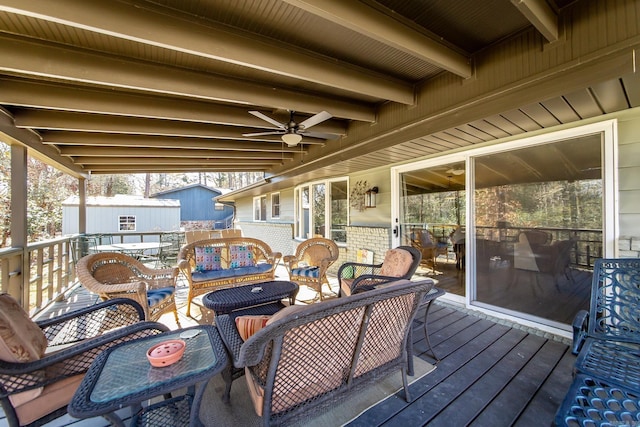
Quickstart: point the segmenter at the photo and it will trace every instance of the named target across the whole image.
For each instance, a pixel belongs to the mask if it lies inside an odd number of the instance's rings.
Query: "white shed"
[[[174,231],[180,229],[180,201],[172,199],[153,199],[130,195],[119,195],[112,197],[88,197],[86,205],[86,233],[91,234],[95,233],[136,232],[165,231]],[[63,202],[62,229],[63,235],[78,233],[79,201],[78,196],[72,196]]]

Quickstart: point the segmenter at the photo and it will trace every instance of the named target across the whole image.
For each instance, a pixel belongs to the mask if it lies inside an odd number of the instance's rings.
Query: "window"
[[[323,181],[306,184],[295,189],[296,218],[296,237],[303,239],[320,236],[339,242],[346,242],[345,226],[347,226],[348,188],[347,178]]]
[[[271,217],[274,218],[279,218],[280,216],[280,195],[279,193],[275,193],[271,195]]]
[[[119,227],[118,226],[119,231],[136,231],[136,217],[132,215],[122,215],[118,217]]]
[[[261,196],[253,198],[254,210],[254,221],[266,221],[266,196]]]

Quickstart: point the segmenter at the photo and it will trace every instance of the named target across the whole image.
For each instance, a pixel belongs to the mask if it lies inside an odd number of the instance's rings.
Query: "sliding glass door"
[[[436,285],[448,291],[447,296],[480,309],[515,317],[567,331],[577,311],[588,307],[593,263],[596,258],[616,256],[617,203],[615,121],[608,121],[469,150],[462,154],[447,156],[392,168],[393,199],[392,222],[394,244],[412,245],[422,250],[423,260],[417,274],[436,280]]]
[[[474,183],[473,204],[475,260],[475,302],[510,312],[517,312],[524,316],[540,317],[549,323],[569,324],[578,310],[588,308],[592,260],[603,255],[603,202],[604,190],[602,170],[602,134],[593,134],[534,146],[473,157]]]

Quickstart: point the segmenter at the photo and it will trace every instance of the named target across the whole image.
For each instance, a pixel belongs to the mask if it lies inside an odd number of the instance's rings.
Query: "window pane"
[[[464,274],[463,274],[465,251],[464,237],[465,211],[465,162],[458,162],[414,170],[400,175],[401,194],[400,205],[399,230],[401,238],[401,244],[414,246],[421,251],[422,258],[419,274],[437,276],[438,285],[449,293],[464,296],[465,292]]]
[[[325,212],[326,204],[325,183],[313,185],[313,228],[313,232],[314,236],[308,236],[313,237],[317,235],[325,237]]]
[[[280,214],[280,203],[279,194],[272,194],[271,198],[272,208],[272,212],[271,214],[273,218],[279,218]]]
[[[267,205],[266,196],[262,196],[261,198],[260,196],[260,216],[259,220],[266,221],[267,215]]]
[[[478,157],[475,161],[475,188],[474,201],[476,234],[475,238],[476,258],[476,300],[489,305],[564,324],[570,324],[579,309],[588,308],[589,296],[589,281],[576,281],[574,276],[588,274],[594,256],[602,253],[602,205],[603,193],[601,167],[601,137],[600,134]]]
[[[300,230],[300,237],[305,238],[311,237],[309,235],[310,224],[309,223],[310,220],[309,213],[310,208],[309,203],[309,187],[303,187],[301,190],[301,214],[300,219],[301,223]]]
[[[331,205],[330,209],[331,215],[331,232],[329,238],[337,242],[341,242],[346,243],[346,228],[348,219],[347,212],[348,205],[347,190],[347,181],[331,182],[330,189]]]

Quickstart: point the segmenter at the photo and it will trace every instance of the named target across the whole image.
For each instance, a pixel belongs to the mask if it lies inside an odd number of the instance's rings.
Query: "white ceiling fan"
[[[290,111],[290,120],[286,123],[281,123],[274,119],[258,111],[249,111],[249,113],[277,127],[277,130],[262,132],[243,134],[243,136],[250,137],[273,135],[280,135],[284,143],[291,147],[295,146],[301,142],[303,136],[325,139],[338,139],[339,135],[308,131],[308,129],[332,117],[330,113],[323,111],[299,123],[296,122],[294,118],[295,111]]]

